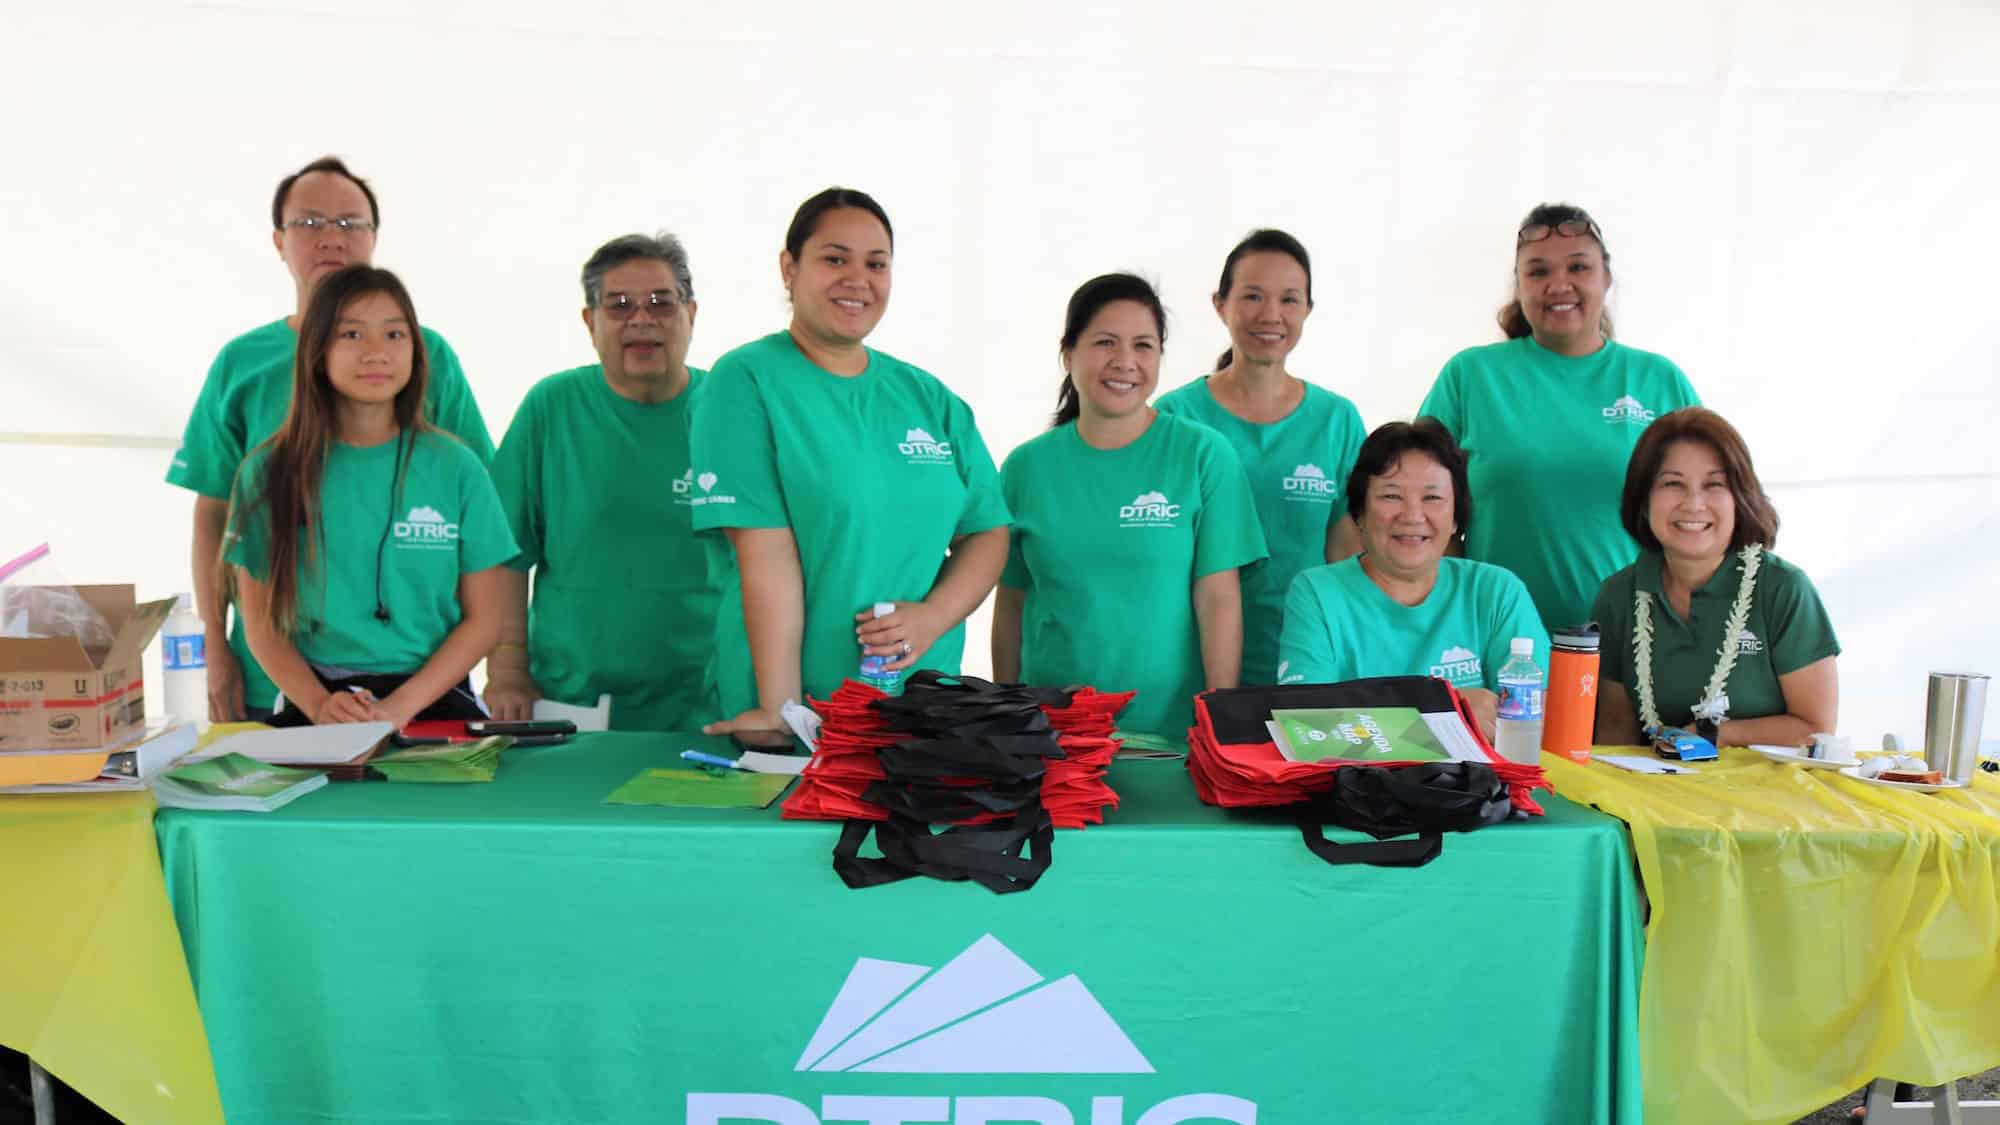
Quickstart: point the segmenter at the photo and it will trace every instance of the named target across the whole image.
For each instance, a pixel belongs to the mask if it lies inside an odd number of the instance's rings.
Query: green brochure
[[[504,736],[493,736],[471,742],[432,747],[424,746],[407,748],[379,755],[370,761],[369,766],[389,781],[433,783],[490,782],[496,775],[502,750],[511,745],[513,740]]]
[[[1280,750],[1291,760],[1310,762],[1328,759],[1368,761],[1421,761],[1448,760],[1453,757],[1416,707],[1370,707],[1362,708],[1284,709],[1272,711],[1272,722]]]
[[[325,773],[268,764],[240,754],[231,753],[167,770],[151,782],[156,802],[169,807],[253,811],[272,811],[309,791],[326,785]]]
[[[703,771],[661,768],[651,768],[642,771],[606,798],[607,803],[704,808],[766,808],[776,800],[795,779],[792,775],[756,773],[738,770]]]

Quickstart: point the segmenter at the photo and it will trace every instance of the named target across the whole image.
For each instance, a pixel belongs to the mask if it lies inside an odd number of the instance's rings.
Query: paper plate
[[[1795,748],[1766,745],[1752,745],[1747,748],[1774,762],[1799,765],[1811,769],[1826,769],[1843,770],[1857,763],[1829,759],[1811,758]]]
[[[1858,766],[1840,769],[1841,774],[1870,785],[1917,792],[1929,793],[1968,788],[1967,783],[1948,779],[1938,784],[1892,781],[1862,776],[1858,771]]]

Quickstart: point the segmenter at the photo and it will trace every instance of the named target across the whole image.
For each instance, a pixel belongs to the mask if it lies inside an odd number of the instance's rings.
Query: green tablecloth
[[[1138,1125],[1233,1119],[1250,1102],[1260,1123],[1639,1121],[1636,1002],[1642,941],[1630,850],[1617,820],[1551,797],[1548,817],[1449,838],[1441,858],[1423,869],[1327,868],[1279,816],[1228,814],[1199,805],[1179,763],[1120,762],[1109,778],[1125,802],[1103,827],[1057,834],[1054,866],[1032,891],[1007,896],[927,879],[851,892],[829,868],[837,825],[780,821],[778,813],[606,806],[601,799],[643,767],[671,764],[700,737],[610,734],[508,753],[498,781],[487,785],[334,784],[272,815],[161,810],[156,831],[231,1123],[737,1121],[716,1107],[756,1104],[781,1125],[882,1120]]]

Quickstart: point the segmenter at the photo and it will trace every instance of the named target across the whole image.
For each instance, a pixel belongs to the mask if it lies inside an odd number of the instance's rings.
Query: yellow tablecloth
[[[1931,794],[1884,789],[1826,771],[1773,763],[1746,749],[1725,749],[1717,762],[1700,763],[1694,776],[1645,775],[1543,755],[1542,764],[1559,793],[1617,816],[1629,825],[1651,911],[1640,1013],[1646,1120],[1652,1125],[1789,1122],[1881,1076],[1931,1085],[2000,1065],[2000,776],[1977,772],[1970,790]]]
[[[153,828],[154,802],[147,792],[0,797],[0,1043],[25,1053],[115,1116],[134,1125],[207,1125],[223,1119],[207,1042],[161,872]]]

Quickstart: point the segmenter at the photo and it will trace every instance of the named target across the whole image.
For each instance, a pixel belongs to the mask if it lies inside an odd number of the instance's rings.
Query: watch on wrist
[[[1695,719],[1692,729],[1696,735],[1706,740],[1712,745],[1719,747],[1719,723],[1715,720],[1703,717]]]

